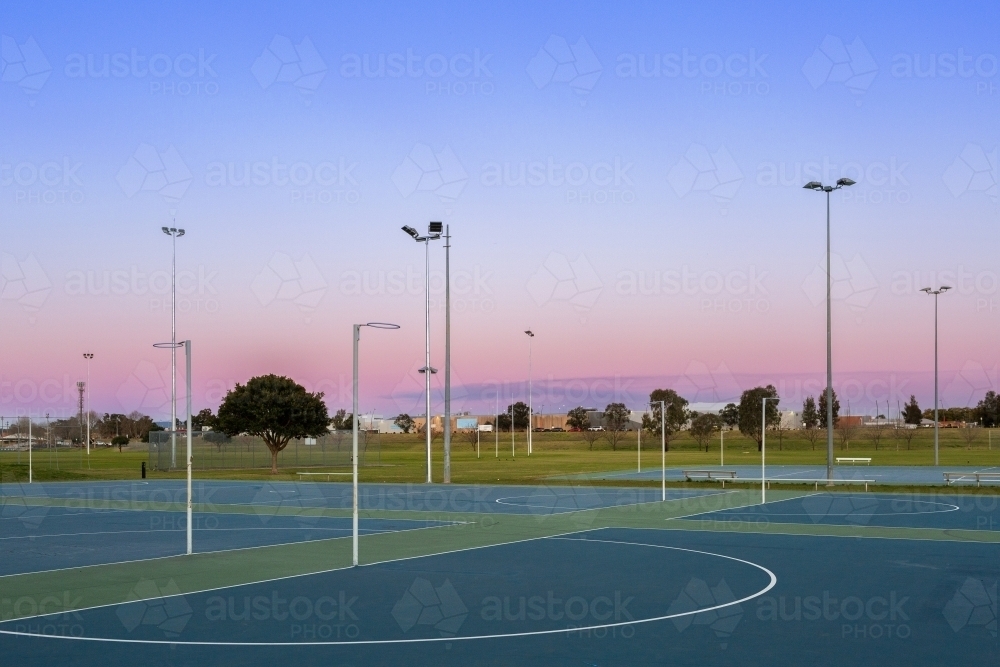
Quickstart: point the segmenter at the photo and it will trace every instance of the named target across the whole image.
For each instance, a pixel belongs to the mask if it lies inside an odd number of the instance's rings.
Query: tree
[[[978,426],[968,424],[959,430],[959,434],[965,442],[967,446],[967,449],[971,449],[973,445],[978,438]]]
[[[513,422],[515,430],[523,430],[528,428],[529,418],[529,410],[527,404],[519,401],[507,407],[507,413],[508,417],[513,413]]]
[[[582,406],[571,409],[567,414],[567,426],[571,429],[576,429],[584,432],[589,427],[590,423],[587,410]]]
[[[772,384],[765,387],[757,387],[747,390],[742,393],[739,405],[739,428],[741,433],[757,441],[758,451],[762,449],[763,436],[762,423],[762,413],[766,419],[764,426],[773,426],[780,421],[780,415],[778,409],[778,392]],[[766,414],[762,412],[763,398],[773,399],[766,402]]]
[[[649,400],[652,408],[649,414],[644,414],[642,420],[642,428],[657,436],[661,435],[661,426],[665,426],[664,442],[665,450],[669,452],[669,447],[671,436],[682,428],[689,418],[687,408],[688,400],[680,396],[673,389],[657,389],[651,392]],[[661,416],[661,400],[665,404],[666,410]]]
[[[629,421],[630,412],[624,403],[611,403],[606,406],[604,414],[605,437],[611,445],[612,449],[616,451],[618,442],[623,438],[626,427]]]
[[[508,413],[501,413],[496,417],[494,427],[499,431],[511,431],[511,415]]]
[[[403,412],[394,419],[394,424],[404,432],[402,433],[409,434],[415,427],[415,423],[411,416]]]
[[[309,393],[303,387],[287,377],[270,374],[252,378],[244,385],[238,384],[226,394],[218,413],[218,425],[221,431],[231,436],[244,433],[262,438],[272,454],[271,474],[277,474],[278,455],[292,438],[317,437],[327,433],[330,420],[326,406],[323,401],[323,393]]]
[[[352,419],[353,415],[348,416],[345,409],[339,409],[330,420],[330,424],[334,430],[340,431],[341,430],[352,430],[353,426]]]
[[[591,430],[588,428],[581,431],[581,436],[588,445],[588,450],[593,450],[593,447],[596,442],[602,435],[600,431]]]
[[[907,450],[910,450],[912,441],[914,437],[917,432],[916,428],[910,428],[904,427],[899,429],[899,436],[905,441]]]
[[[205,426],[210,430],[214,429],[217,419],[209,408],[205,408],[198,412],[197,415],[192,416],[192,430],[197,431],[202,431]]]
[[[855,433],[855,427],[847,421],[845,419],[845,422],[836,428],[836,433],[840,440],[842,450],[849,450],[849,444]]]
[[[886,424],[884,420],[884,416],[877,416],[874,422],[871,423],[863,428],[863,433],[873,443],[875,451],[878,451],[879,445],[886,428]]]
[[[737,428],[739,421],[739,415],[738,406],[733,403],[728,403],[720,412],[720,418],[727,428],[732,429]]]
[[[720,417],[712,413],[698,414],[692,419],[690,431],[692,436],[697,442],[700,447],[704,446],[707,453],[709,449],[709,444],[715,432],[721,429],[722,425],[722,421]]]
[[[920,425],[922,417],[922,413],[914,395],[911,395],[909,402],[905,404],[903,408],[903,419],[906,424]]]
[[[111,444],[118,447],[120,454],[122,451],[122,447],[128,445],[129,440],[127,436],[116,435],[111,439]]]
[[[995,391],[991,390],[985,394],[983,399],[979,402],[974,410],[976,420],[981,422],[983,427],[990,428],[1000,425],[1000,396]]]
[[[819,424],[825,426],[827,423],[827,404],[826,391],[825,389],[819,394],[818,407],[818,412]],[[835,429],[839,423],[839,415],[840,405],[836,390],[831,390],[833,398],[833,425]]]
[[[805,431],[806,438],[810,443],[811,449],[815,450],[815,445],[820,433],[818,426],[820,422],[820,416],[813,396],[808,396],[803,403],[802,416],[802,421]]]

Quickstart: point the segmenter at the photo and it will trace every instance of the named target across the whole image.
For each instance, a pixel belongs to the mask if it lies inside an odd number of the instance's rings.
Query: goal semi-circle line
[[[942,505],[948,509],[908,512],[878,512],[868,513],[862,508],[849,513],[831,512],[822,512],[823,516],[852,516],[856,515],[871,516],[914,516],[938,513],[947,513],[961,510],[959,506],[953,504],[934,501],[908,501],[914,503]],[[787,512],[782,513],[772,512],[755,513],[746,511],[735,511],[723,510],[718,513],[734,516],[754,516],[758,517],[779,516],[812,516],[821,512],[812,513],[804,512],[795,513]]]
[[[533,498],[537,494],[526,494],[528,495],[510,496],[503,497],[494,500],[495,503],[507,506],[516,507],[549,509],[567,511],[575,511],[595,509],[599,509],[636,504],[635,502],[631,502],[611,505],[598,505],[593,507],[575,508],[560,507],[556,505],[542,505],[527,503],[510,503],[502,501],[520,498]],[[556,495],[552,496],[555,500],[573,498],[590,495],[601,497],[600,492],[590,492],[588,493],[565,495]],[[649,494],[652,499],[659,494]],[[695,498],[699,496],[691,496]]]
[[[777,580],[776,575],[766,567],[748,560],[716,553],[671,546],[623,541],[553,537],[543,539],[559,539],[571,541],[640,546],[685,552],[716,557],[749,565],[767,574],[770,580],[763,589],[742,598],[725,603],[689,611],[642,619],[572,628],[567,628],[488,635],[345,641],[272,642],[202,641],[178,641],[117,638],[60,636],[0,629],[0,635],[62,640],[108,643],[150,645],[219,646],[273,647],[278,646],[349,646],[407,644],[480,640],[550,635],[574,632],[586,632],[662,621],[709,612],[744,603],[763,595],[775,587]]]

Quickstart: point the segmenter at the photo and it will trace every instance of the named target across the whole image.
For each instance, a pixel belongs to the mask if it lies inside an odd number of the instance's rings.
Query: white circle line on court
[[[500,639],[582,632],[637,625],[701,614],[748,602],[770,591],[777,583],[777,576],[766,567],[748,560],[711,552],[654,544],[609,540],[551,537],[546,539],[646,547],[691,553],[725,559],[751,566],[767,574],[769,578],[768,585],[758,591],[737,600],[684,612],[634,620],[580,627],[488,635],[372,640],[340,641],[278,642],[187,641],[61,636],[5,630],[0,629],[0,635],[76,641],[122,644],[156,645],[215,646],[339,646],[384,645],[466,641],[492,639]]]
[[[947,509],[937,509],[925,511],[874,512],[869,513],[863,508],[859,508],[852,512],[845,513],[837,512],[816,512],[812,513],[806,512],[785,512],[781,513],[768,511],[760,512],[720,510],[718,514],[733,515],[751,515],[759,517],[776,516],[813,516],[821,513],[825,516],[850,516],[854,515],[873,516],[912,516],[937,513],[947,513],[961,510],[959,506],[953,504],[933,501],[901,501],[916,504],[944,505]],[[847,496],[842,499],[859,498]],[[861,498],[866,501],[871,499]]]

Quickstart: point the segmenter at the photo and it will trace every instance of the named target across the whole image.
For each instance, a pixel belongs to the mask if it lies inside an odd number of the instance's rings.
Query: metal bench
[[[691,481],[695,478],[703,478],[708,481],[721,480],[724,488],[726,478],[733,480],[737,479],[737,475],[736,471],[726,470],[683,470],[682,472],[685,477],[686,481]]]
[[[352,475],[352,472],[297,472],[297,474],[300,478],[304,477],[313,476],[326,476],[326,481],[330,481],[330,476],[335,476]]]
[[[945,483],[950,486],[953,481],[963,481],[969,479],[970,477],[975,479],[977,487],[981,486],[981,482],[1000,481],[1000,472],[944,472],[943,475]]]
[[[854,465],[858,463],[864,463],[869,466],[871,462],[871,457],[837,457],[835,461],[839,464],[843,462],[848,462]]]

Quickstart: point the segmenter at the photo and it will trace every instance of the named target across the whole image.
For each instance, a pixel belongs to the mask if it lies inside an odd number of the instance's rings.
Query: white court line
[[[163,533],[186,532],[186,527],[176,529],[157,529],[85,532],[62,534],[44,534],[2,537],[0,541],[25,539],[36,540],[48,538],[103,535],[142,534],[154,535]],[[305,531],[349,532],[353,529],[349,527],[339,528],[313,527],[309,526],[291,527],[272,527],[261,526],[257,527],[223,528],[202,528],[192,527],[192,532],[237,532],[260,531],[287,531],[292,530]],[[395,532],[390,530],[358,529],[363,533],[372,533]]]
[[[643,624],[706,613],[747,602],[769,592],[777,583],[777,576],[765,567],[751,561],[706,551],[646,543],[605,540],[576,539],[556,536],[535,539],[560,539],[574,541],[649,547],[717,557],[755,567],[768,575],[770,581],[763,589],[742,598],[725,603],[689,611],[648,618],[566,629],[567,628],[488,635],[372,640],[293,642],[240,642],[206,641],[150,640],[62,636],[0,630],[0,634],[48,639],[110,643],[158,645],[223,646],[297,646],[374,645],[412,644],[513,638],[582,632]]]
[[[70,570],[146,562],[178,557],[186,554],[171,554],[173,555],[160,556],[130,560],[82,565],[46,570],[0,575],[0,580],[9,577],[27,576],[41,574],[48,574]],[[226,549],[220,549],[212,551],[195,551],[192,555],[196,556],[270,548],[284,546],[300,545],[312,542],[320,542],[325,540],[312,540],[287,543],[283,543]],[[454,521],[450,523],[436,526],[425,526],[392,531],[383,531],[379,534],[425,530],[463,525],[471,522]],[[346,568],[335,568],[308,574],[316,574],[327,571],[332,571]],[[345,537],[332,537],[326,540],[347,539]],[[261,583],[272,580],[265,580],[261,582],[247,582],[250,583]],[[289,575],[293,576],[307,576],[305,575]],[[289,577],[280,577],[276,580]]]

